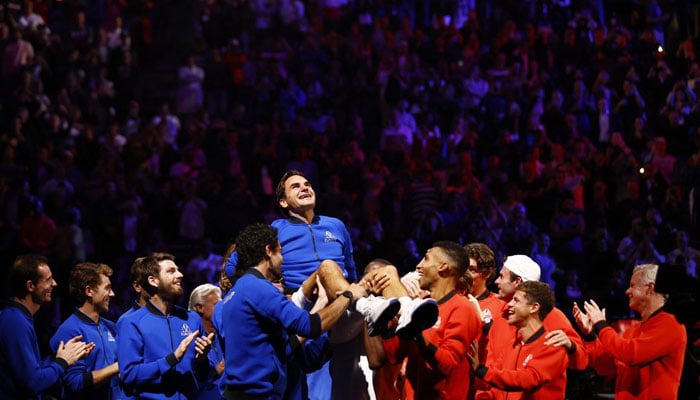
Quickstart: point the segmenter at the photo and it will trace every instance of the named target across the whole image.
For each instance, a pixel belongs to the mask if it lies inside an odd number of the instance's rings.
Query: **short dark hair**
[[[239,234],[235,241],[238,260],[235,276],[236,279],[243,275],[247,268],[255,266],[267,257],[266,250],[266,245],[273,249],[278,248],[278,232],[276,228],[262,223],[255,223],[245,227]]]
[[[444,253],[453,263],[453,268],[459,277],[460,276],[464,275],[468,268],[469,259],[466,250],[458,243],[451,241],[439,241],[434,243],[432,247],[439,247]]]
[[[143,275],[143,262],[146,257],[137,257],[134,261],[130,268],[129,273],[131,283],[136,282],[140,284],[141,280],[141,276]]]
[[[464,246],[469,258],[475,259],[477,264],[477,270],[486,276],[486,281],[488,281],[496,274],[496,260],[494,251],[486,244],[477,242],[473,243],[470,243]]]
[[[29,293],[26,284],[27,280],[36,284],[40,277],[38,269],[40,265],[48,265],[48,261],[46,257],[36,254],[25,254],[17,257],[13,263],[12,269],[10,273],[10,281],[12,294],[16,297],[20,299],[24,298]]]
[[[141,268],[142,268],[141,275],[138,280],[138,282],[145,291],[151,296],[157,293],[158,288],[150,284],[148,278],[151,276],[158,277],[161,269],[159,262],[169,260],[174,262],[175,258],[172,254],[157,252],[143,258]]]
[[[283,174],[278,183],[276,189],[276,197],[278,202],[285,198],[285,186],[286,182],[290,177],[295,176],[300,176],[308,180],[308,179],[303,172],[296,170],[289,170]]]
[[[516,291],[522,291],[527,299],[531,303],[538,303],[540,307],[538,314],[540,321],[544,320],[544,319],[553,308],[555,303],[555,297],[554,293],[548,284],[544,282],[534,281],[524,281],[516,289]]]
[[[88,287],[95,288],[100,282],[102,274],[108,277],[112,275],[113,271],[107,264],[84,262],[76,265],[71,271],[69,279],[69,292],[74,299],[77,300],[78,304],[83,304],[87,299],[85,292],[85,288]]]

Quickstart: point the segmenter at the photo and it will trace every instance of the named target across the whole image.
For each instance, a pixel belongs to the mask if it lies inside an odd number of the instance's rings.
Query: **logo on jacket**
[[[491,322],[493,318],[490,309],[484,309],[482,311],[483,321],[486,325],[487,324]]]
[[[191,334],[192,332],[191,328],[189,327],[187,323],[183,323],[181,330],[181,336],[185,337]]]
[[[522,364],[523,367],[526,367],[529,362],[533,359],[533,355],[532,354],[528,354],[528,355],[525,359]]]
[[[107,331],[107,338],[108,342],[114,342],[116,341],[114,337],[111,332],[112,331]]]
[[[325,233],[324,242],[339,242],[340,240],[336,237],[329,231],[327,230]]]

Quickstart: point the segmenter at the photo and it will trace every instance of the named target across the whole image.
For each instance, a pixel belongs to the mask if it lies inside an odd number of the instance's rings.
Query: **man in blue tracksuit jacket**
[[[120,377],[127,393],[141,399],[186,399],[194,397],[199,388],[199,382],[205,380],[210,369],[207,357],[213,335],[200,337],[200,332],[204,332],[200,317],[195,313],[174,305],[174,299],[183,294],[182,281],[183,275],[179,270],[171,254],[158,253],[146,257],[143,261],[144,272],[140,284],[151,296],[145,306],[123,318],[118,329],[118,358],[121,372]]]
[[[87,263],[80,263],[70,272],[69,289],[72,296],[83,304],[60,325],[50,342],[51,351],[57,351],[59,344],[81,334],[83,339],[96,345],[90,354],[67,369],[62,376],[63,399],[122,399],[118,381],[116,324],[99,316],[108,311],[110,299],[114,297],[109,277],[112,275],[112,269],[105,264]]]
[[[291,170],[284,173],[276,188],[276,195],[279,206],[287,213],[288,218],[275,220],[271,225],[278,229],[279,240],[283,250],[284,263],[282,268],[285,290],[288,293],[298,289],[301,285],[319,266],[323,260],[331,260],[338,264],[349,281],[357,281],[357,274],[353,257],[353,248],[350,235],[343,222],[336,218],[315,214],[316,196],[311,184],[301,171]],[[329,362],[319,370],[308,375],[307,380],[311,400],[325,400],[334,396],[338,398],[344,397],[349,399],[353,398],[353,389],[344,384],[352,379],[342,379],[332,382]],[[346,359],[353,358],[339,355],[347,348],[340,347],[334,350],[336,357]],[[350,366],[338,365],[339,370],[351,370]]]
[[[18,257],[14,262],[10,274],[10,281],[13,297],[8,304],[0,313],[0,399],[39,399],[46,390],[58,382],[64,370],[89,354],[92,346],[77,336],[59,344],[54,360],[42,360],[34,327],[33,317],[42,305],[51,301],[53,289],[58,285],[53,278],[46,257],[29,254]]]
[[[301,172],[292,170],[285,173],[278,185],[276,194],[280,205],[288,214],[288,218],[275,220],[271,225],[278,229],[279,240],[283,250],[284,263],[282,267],[285,289],[298,289],[304,281],[318,268],[323,260],[331,260],[340,266],[348,280],[352,282],[357,280],[357,275],[353,258],[353,249],[350,235],[343,222],[336,218],[315,214],[315,193],[309,181],[303,176]]]
[[[287,400],[304,400],[308,398],[308,389],[306,383],[306,373],[317,370],[329,359],[329,340],[328,333],[326,332],[316,339],[307,339],[301,344],[295,335],[289,336],[286,350],[287,362],[287,382],[285,392],[282,399]],[[229,257],[225,266],[225,272],[228,280],[220,282],[221,289],[227,292],[224,297],[214,308],[212,322],[217,333],[217,340],[213,345],[223,350],[225,331],[223,325],[223,305],[235,294],[231,289],[230,280],[234,280],[234,273],[237,262],[237,253],[233,252]],[[223,396],[225,386],[220,378],[220,391]],[[210,351],[210,364],[211,362],[211,354],[215,351]]]
[[[328,293],[343,293],[317,313],[310,314],[286,298],[272,282],[281,278],[282,252],[277,236],[277,229],[263,224],[253,224],[243,229],[236,240],[238,259],[234,286],[223,301],[222,320],[225,345],[224,399],[282,399],[287,386],[287,376],[289,335],[297,335],[313,339],[330,328],[346,310],[352,301],[367,295],[366,289],[356,284],[350,285],[342,279],[340,269],[330,262],[324,262],[318,272],[325,286],[330,284],[334,287],[327,287]],[[325,281],[335,276],[342,282]]]

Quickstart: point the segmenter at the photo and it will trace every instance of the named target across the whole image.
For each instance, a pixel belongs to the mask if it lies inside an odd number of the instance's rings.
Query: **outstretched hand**
[[[420,280],[419,275],[416,271],[412,271],[401,277],[401,282],[404,286],[408,292],[411,298],[417,298],[421,295]]]
[[[589,316],[581,310],[576,302],[574,302],[573,310],[572,308],[574,318],[577,324],[583,333],[587,335],[592,332],[593,325],[590,320]]]
[[[594,300],[591,300],[584,302],[584,308],[588,316],[592,326],[599,322],[606,320],[606,310],[600,308]]]

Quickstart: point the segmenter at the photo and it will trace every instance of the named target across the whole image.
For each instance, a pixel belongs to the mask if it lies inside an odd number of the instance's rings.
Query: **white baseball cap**
[[[539,281],[541,274],[541,270],[539,265],[529,257],[525,255],[511,255],[506,258],[503,264],[503,266],[513,273],[521,277],[523,281]]]

